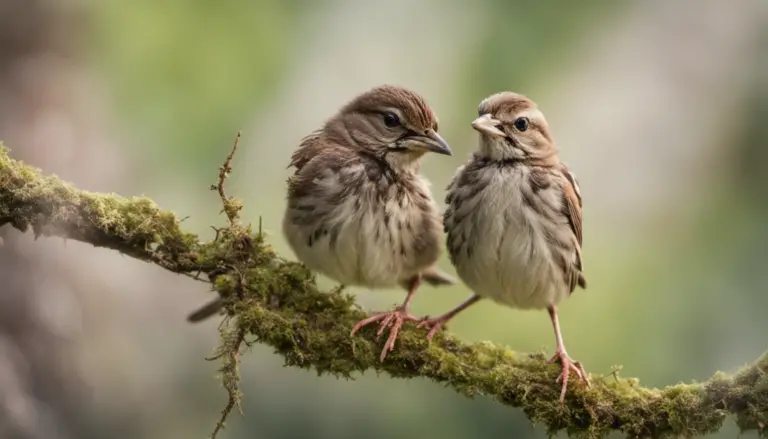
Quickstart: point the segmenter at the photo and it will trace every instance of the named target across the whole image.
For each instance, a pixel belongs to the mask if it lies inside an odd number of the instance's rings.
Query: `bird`
[[[376,313],[353,326],[350,337],[369,323],[380,322],[377,337],[387,328],[391,331],[379,357],[382,362],[394,346],[399,331],[406,320],[416,322],[422,320],[410,314],[409,306],[413,296],[423,281],[433,285],[449,285],[457,282],[434,265],[442,253],[443,227],[440,211],[431,193],[430,182],[419,173],[421,158],[428,153],[452,156],[450,146],[438,133],[438,119],[425,98],[405,87],[382,85],[368,90],[346,104],[318,130],[305,137],[292,155],[290,166],[296,170],[288,181],[287,205],[282,225],[284,235],[297,258],[309,268],[347,286],[360,286],[376,289],[400,286],[408,292],[402,304],[390,311]]]
[[[421,158],[428,153],[452,156],[450,146],[438,133],[438,119],[426,99],[412,90],[392,85],[381,85],[362,93],[347,103],[320,128],[303,138],[292,155],[289,165],[294,171],[287,181],[287,201],[282,223],[283,235],[297,259],[314,272],[322,274],[346,286],[361,286],[373,289],[400,287],[408,291],[402,304],[390,311],[376,313],[356,324],[350,334],[352,338],[361,327],[379,321],[378,337],[389,327],[389,336],[379,357],[382,362],[393,349],[399,331],[406,321],[416,322],[422,320],[410,314],[409,304],[422,282],[437,286],[456,284],[455,279],[437,268],[436,263],[443,250],[443,229],[441,213],[431,193],[430,182],[419,173]],[[199,320],[218,311],[209,305],[192,314],[189,319]]]
[[[587,284],[582,269],[582,197],[576,177],[558,157],[558,151],[544,115],[529,97],[505,90],[483,99],[478,106],[478,117],[470,124],[479,134],[479,145],[467,162],[458,168],[447,187],[444,223],[448,253],[459,277],[475,294],[444,315],[422,320],[417,326],[430,329],[427,336],[429,340],[455,315],[484,298],[517,309],[547,309],[555,332],[556,350],[549,363],[559,362],[562,368],[556,382],[562,381],[560,403],[564,401],[570,371],[589,387],[589,379],[581,363],[570,358],[564,345],[556,307],[578,287],[586,290]]]

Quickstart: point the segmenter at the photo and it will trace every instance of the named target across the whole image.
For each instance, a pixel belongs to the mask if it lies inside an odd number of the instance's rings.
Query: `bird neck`
[[[542,153],[532,155],[526,158],[525,162],[533,166],[548,167],[554,167],[560,164],[559,157],[557,153],[557,149],[552,149]]]
[[[552,167],[556,166],[560,163],[556,147],[552,146],[542,150],[533,152],[515,147],[510,148],[505,142],[490,141],[483,139],[476,154],[478,156],[491,161],[511,164],[511,163],[545,167]]]
[[[420,168],[420,159],[423,154],[419,154],[412,152],[403,152],[399,151],[395,152],[390,151],[382,153],[381,157],[394,172],[400,174],[415,174],[419,172]]]
[[[371,159],[380,166],[383,171],[391,178],[396,180],[402,177],[406,177],[418,174],[420,167],[420,162],[418,159],[414,160],[407,160],[401,156],[403,153],[382,153],[361,148],[357,150],[360,155],[365,156]]]

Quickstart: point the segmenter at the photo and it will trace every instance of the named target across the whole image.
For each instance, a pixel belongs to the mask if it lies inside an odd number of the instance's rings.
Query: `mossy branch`
[[[182,231],[175,215],[156,206],[151,200],[81,191],[53,176],[43,176],[39,171],[9,157],[7,149],[0,145],[0,226],[7,223],[24,232],[31,228],[36,236],[57,236],[111,249],[181,274],[205,277],[224,299],[231,331],[224,331],[226,344],[241,346],[241,333],[256,342],[268,344],[290,365],[347,378],[358,372],[373,370],[401,378],[425,377],[471,397],[480,394],[491,396],[504,404],[521,408],[533,422],[545,425],[549,433],[564,431],[578,437],[602,437],[614,430],[632,437],[696,436],[716,431],[730,415],[741,430],[758,430],[763,437],[768,436],[768,353],[734,376],[719,373],[704,383],[680,384],[660,389],[641,387],[636,379],[620,379],[612,375],[594,378],[591,390],[577,383],[569,388],[564,406],[559,404],[558,367],[546,365],[543,356],[520,354],[487,342],[468,344],[449,334],[439,334],[431,344],[426,341],[424,332],[409,326],[402,331],[395,349],[382,364],[377,357],[382,345],[376,340],[374,328],[364,328],[354,339],[348,336],[353,325],[365,315],[342,290],[320,291],[312,274],[300,264],[281,259],[260,236],[234,221],[239,204],[221,195],[232,204],[225,210],[230,221],[213,242],[202,242],[197,235]],[[224,371],[236,375],[236,364]],[[229,400],[235,407],[238,398]],[[236,361],[236,354],[226,361]],[[238,395],[236,387],[229,393]]]

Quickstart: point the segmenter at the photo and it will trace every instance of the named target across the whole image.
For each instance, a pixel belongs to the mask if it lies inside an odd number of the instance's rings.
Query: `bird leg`
[[[559,400],[563,404],[566,393],[567,385],[570,373],[572,370],[580,380],[584,381],[588,388],[590,383],[587,375],[581,363],[577,361],[572,360],[568,355],[565,348],[559,324],[557,312],[555,306],[549,306],[548,310],[555,331],[556,339],[556,354],[548,361],[549,365],[560,361],[562,368],[561,372],[555,382],[562,382],[562,388]]]
[[[446,326],[447,322],[460,312],[464,310],[475,303],[480,300],[480,296],[474,295],[469,298],[453,309],[439,316],[432,318],[426,317],[418,324],[417,328],[426,327],[430,329],[427,335],[427,340],[431,341],[435,334]]]
[[[353,328],[350,334],[351,337],[364,326],[377,321],[381,321],[377,335],[377,340],[380,338],[386,328],[390,328],[389,336],[380,355],[380,361],[383,362],[388,352],[393,351],[396,338],[401,328],[405,321],[419,321],[420,319],[410,314],[408,310],[412,298],[419,286],[421,281],[420,275],[416,275],[409,283],[408,291],[404,302],[393,310],[376,313],[369,317],[357,323]]]

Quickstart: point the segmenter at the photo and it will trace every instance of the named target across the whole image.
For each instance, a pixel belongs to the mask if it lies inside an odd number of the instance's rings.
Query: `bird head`
[[[482,101],[477,108],[479,117],[472,122],[472,127],[480,133],[480,154],[494,160],[548,161],[557,160],[557,151],[544,116],[533,101],[522,95],[511,92],[502,92],[490,96]]]
[[[393,168],[401,169],[415,166],[423,155],[429,152],[451,156],[451,150],[446,142],[438,133],[438,123],[435,114],[422,96],[405,88],[388,85],[384,85],[372,89],[356,97],[341,109],[325,126],[326,135],[336,143],[353,148],[360,148],[385,159]]]

